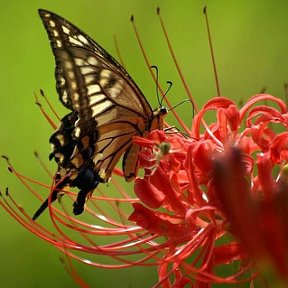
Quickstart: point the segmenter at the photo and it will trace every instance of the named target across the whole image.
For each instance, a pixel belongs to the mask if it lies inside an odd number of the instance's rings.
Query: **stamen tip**
[[[206,4],[203,8],[203,13],[206,14],[207,12],[207,8]]]
[[[264,86],[265,87],[262,87],[261,91],[260,89],[260,94],[265,94],[267,90],[268,89]]]
[[[160,7],[158,6],[156,10],[157,15],[160,15]]]
[[[37,151],[33,151],[34,156],[37,158],[39,158],[39,155]]]
[[[61,263],[61,264],[65,265],[66,263],[65,259],[63,258],[65,257],[60,256],[59,259]]]
[[[7,186],[5,190],[5,195],[8,196],[9,196],[9,188]]]
[[[130,21],[133,22],[134,22],[134,17],[133,13],[130,17]]]
[[[1,157],[7,161],[9,161],[9,158],[5,155],[1,155]]]
[[[13,169],[9,166],[8,167],[8,171],[11,173],[13,173]]]
[[[238,102],[238,106],[241,108],[242,108],[244,104],[244,100],[242,99],[241,98]]]
[[[44,98],[45,95],[43,90],[41,89],[40,88],[40,93]]]

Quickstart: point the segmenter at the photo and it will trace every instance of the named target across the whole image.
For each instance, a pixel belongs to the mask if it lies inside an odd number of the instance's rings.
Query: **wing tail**
[[[62,189],[67,185],[66,181],[63,181],[58,184],[57,184],[53,190],[51,195],[43,202],[39,208],[34,214],[32,218],[33,221],[37,219],[46,209],[48,207],[49,203],[53,203],[58,197],[58,195],[61,189]]]

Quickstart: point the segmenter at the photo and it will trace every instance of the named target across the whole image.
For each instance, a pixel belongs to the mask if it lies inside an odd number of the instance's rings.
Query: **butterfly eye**
[[[160,109],[160,114],[164,115],[168,113],[168,111],[166,107],[162,106]]]

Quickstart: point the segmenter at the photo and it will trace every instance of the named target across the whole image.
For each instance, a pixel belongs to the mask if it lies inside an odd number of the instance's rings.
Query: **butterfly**
[[[163,130],[163,117],[167,113],[167,109],[161,105],[154,111],[139,88],[123,67],[107,52],[98,44],[78,28],[63,18],[49,11],[39,9],[39,13],[49,38],[56,64],[55,73],[57,91],[61,102],[71,112],[62,118],[59,126],[49,139],[52,146],[52,151],[49,158],[55,160],[58,166],[54,179],[55,184],[51,196],[47,198],[33,216],[34,220],[46,209],[49,203],[56,200],[59,192],[65,187],[76,187],[80,190],[73,205],[73,213],[77,215],[83,213],[86,200],[93,192],[99,183],[107,183],[119,159],[123,154],[122,167],[126,181],[131,181],[136,177],[138,157],[141,147],[132,142],[132,136],[146,137],[153,129]]]

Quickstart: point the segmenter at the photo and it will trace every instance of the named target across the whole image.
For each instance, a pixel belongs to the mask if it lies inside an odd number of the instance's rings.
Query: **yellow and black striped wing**
[[[99,45],[83,32],[65,19],[51,12],[44,10],[38,10],[49,37],[56,65],[55,71],[56,87],[60,100],[71,112],[61,119],[60,125],[50,138],[52,149],[50,159],[54,158],[58,164],[58,168],[55,178],[55,186],[51,199],[55,201],[58,191],[66,185],[79,188],[78,196],[74,204],[73,214],[82,214],[87,197],[96,187],[101,182],[106,182],[110,179],[112,172],[120,157],[124,154],[122,166],[125,178],[129,182],[136,176],[139,147],[132,143],[132,136],[144,136],[152,129],[162,129],[162,116],[158,111],[153,111],[143,94],[122,66]],[[46,209],[49,202],[48,198],[36,212],[33,217],[34,220]]]
[[[68,109],[72,110],[76,118],[70,126],[69,131],[63,125],[52,136],[50,140],[54,147],[51,157],[55,156],[58,163],[63,167],[79,169],[89,161],[96,171],[100,173],[102,181],[107,181],[120,156],[131,146],[131,136],[140,135],[144,131],[153,115],[152,109],[140,90],[122,66],[99,45],[83,32],[65,19],[51,12],[44,10],[38,10],[48,34],[55,59],[56,65],[55,73],[57,90],[61,101]]]

